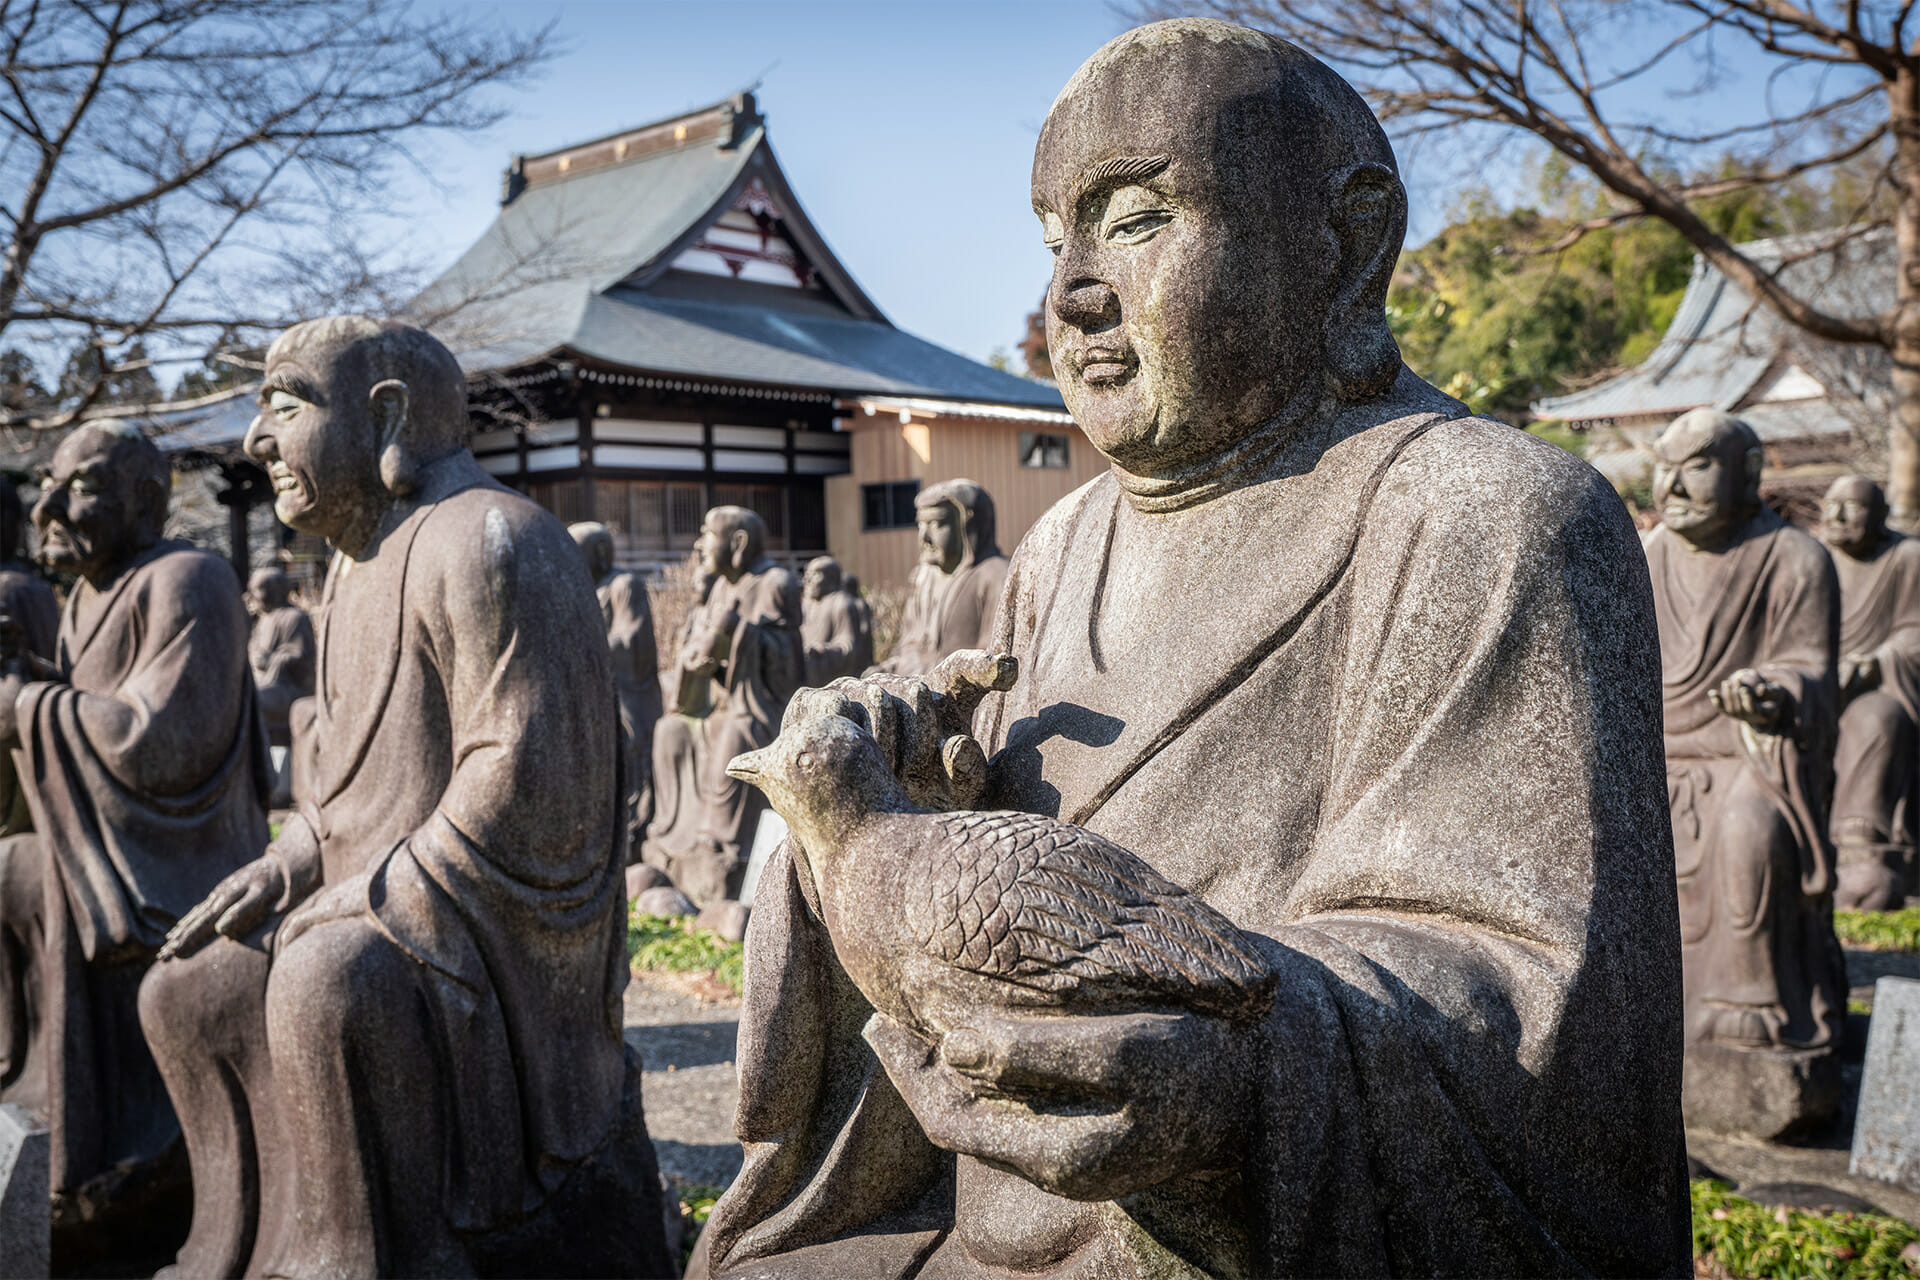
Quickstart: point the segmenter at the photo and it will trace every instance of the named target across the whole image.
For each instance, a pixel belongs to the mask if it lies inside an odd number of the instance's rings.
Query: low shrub
[[[1920,951],[1920,908],[1908,907],[1894,911],[1878,912],[1835,911],[1834,916],[1836,933],[1843,946],[1871,950],[1898,951]]]
[[[690,973],[705,972],[738,995],[743,984],[743,944],[728,941],[712,930],[695,929],[692,916],[666,917],[635,913],[630,917],[627,944],[631,967],[638,970]]]
[[[1902,1252],[1920,1238],[1920,1231],[1902,1220],[1877,1214],[1819,1213],[1763,1206],[1732,1194],[1726,1182],[1698,1178],[1691,1183],[1693,1245],[1695,1256],[1730,1276],[1760,1280],[1797,1280],[1808,1277],[1854,1280],[1907,1279],[1915,1274]]]

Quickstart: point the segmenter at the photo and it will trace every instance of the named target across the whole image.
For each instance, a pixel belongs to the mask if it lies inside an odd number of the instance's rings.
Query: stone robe
[[[9,561],[0,563],[0,611],[20,627],[16,638],[26,654],[51,667],[56,658],[56,639],[61,616],[59,605],[48,583],[27,565]],[[31,829],[32,821],[27,796],[11,757],[0,753],[0,836],[14,835]],[[37,678],[36,665],[14,652],[0,653],[0,668],[12,668],[28,680]]]
[[[21,745],[14,755],[31,804],[34,832],[0,841],[0,1001],[12,1006],[0,1020],[1,1099],[41,1106],[52,1130],[52,1187],[69,1193],[116,1166],[156,1158],[178,1137],[179,1127],[139,1026],[137,988],[168,928],[227,874],[257,855],[267,842],[265,803],[271,772],[246,660],[247,618],[234,572],[225,560],[174,541],[147,549],[103,592],[82,581],[71,594],[59,633],[56,662],[66,681],[28,684],[16,703]]]
[[[857,676],[872,665],[873,649],[870,620],[865,620],[852,593],[840,589],[817,598],[803,600],[802,638],[806,665],[805,685],[819,688],[842,676]]]
[[[634,854],[652,812],[652,739],[663,709],[656,638],[645,581],[636,573],[615,572],[597,586],[597,595],[605,622],[618,702],[628,829]]]
[[[1826,820],[1837,697],[1835,677],[1839,593],[1825,548],[1769,511],[1761,511],[1733,547],[1721,553],[1697,553],[1663,525],[1647,535],[1646,551],[1660,621],[1668,782],[1678,880],[1689,1044],[1710,1040],[1739,1047],[1815,1048],[1834,1043],[1844,1011],[1845,983],[1831,924],[1833,861]],[[1786,688],[1795,719],[1788,734],[1761,734],[1713,708],[1707,692],[1745,667]]]
[[[294,910],[241,942],[224,938],[153,969],[141,996],[143,1022],[183,1116],[194,1164],[195,1221],[179,1262],[183,1275],[427,1275],[484,1266],[474,1243],[538,1210],[575,1169],[613,1145],[627,1081],[620,1020],[626,969],[615,712],[609,653],[590,577],[564,525],[496,482],[464,450],[425,467],[419,490],[388,516],[376,549],[356,563],[337,556],[328,577],[320,630],[312,776],[294,818],[317,838],[318,860],[288,864]],[[643,1251],[659,1204],[641,1184],[598,1240],[582,1235],[575,1245]],[[540,1265],[562,1275],[590,1269],[551,1248]],[[284,830],[274,850],[298,850],[302,836]]]
[[[923,564],[916,568],[909,598],[901,616],[899,640],[883,668],[900,674],[920,674],[931,670],[944,656],[961,649],[990,647],[996,631],[997,614],[1010,560],[997,552],[976,561],[969,556],[950,576],[936,566]]]
[[[249,643],[249,660],[271,743],[282,748],[290,744],[289,714],[292,703],[314,692],[316,635],[306,611],[294,605],[284,605],[255,619]]]
[[[676,712],[661,719],[654,738],[655,813],[643,849],[643,860],[665,872],[697,905],[737,896],[765,798],[755,789],[725,773],[733,756],[765,745],[774,738],[788,699],[802,684],[805,669],[801,638],[801,585],[796,575],[763,558],[732,583],[721,578],[689,620],[679,661]],[[695,673],[699,657],[722,647],[726,657],[711,677]]]
[[[1282,976],[1269,1031],[1254,1037],[1244,1155],[1237,1171],[1177,1178],[1114,1203],[1082,1205],[929,1145],[859,1033],[872,1011],[843,975],[784,854],[765,873],[757,894],[739,1053],[744,1167],[702,1237],[713,1275],[908,1276],[1009,1274],[981,1259],[1016,1258],[1053,1276],[1187,1275],[1173,1257],[1208,1275],[1690,1274],[1689,1211],[1679,1116],[1681,978],[1658,731],[1658,658],[1644,561],[1625,509],[1596,472],[1506,425],[1421,412],[1451,404],[1403,373],[1392,422],[1341,421],[1278,448],[1249,482],[1202,503],[1142,512],[1105,475],[1060,502],[1017,549],[995,646],[1021,658],[1020,682],[982,706],[974,728],[993,757],[991,805],[1053,813],[1121,842],[1249,931]]]
[[[1920,780],[1920,741],[1916,741],[1916,726],[1920,726],[1920,542],[1893,534],[1874,557],[1862,562],[1835,550],[1832,557],[1841,587],[1840,655],[1871,654],[1879,661],[1880,686],[1853,697],[1841,712],[1831,826],[1835,843],[1864,846],[1876,853],[1891,853],[1895,862],[1910,865],[1916,838],[1915,783]]]

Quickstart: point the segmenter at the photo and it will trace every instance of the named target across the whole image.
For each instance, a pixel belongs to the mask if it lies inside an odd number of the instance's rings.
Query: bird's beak
[[[730,777],[758,785],[763,775],[762,763],[765,751],[753,751],[738,755],[731,760],[725,770]]]

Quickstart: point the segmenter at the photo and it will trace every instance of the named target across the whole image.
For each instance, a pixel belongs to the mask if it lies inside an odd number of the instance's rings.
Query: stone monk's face
[[[1744,498],[1748,480],[1744,456],[1737,448],[1715,437],[1659,442],[1654,471],[1654,498],[1666,526],[1690,542],[1703,545],[1715,543],[1747,516]]]
[[[943,573],[952,574],[959,566],[964,556],[964,531],[953,503],[945,501],[916,510],[921,563],[936,567]]]
[[[1864,478],[1850,477],[1836,482],[1825,496],[1822,508],[1821,538],[1831,547],[1846,554],[1859,555],[1871,550],[1884,533],[1884,512],[1875,486]]]
[[[1098,450],[1134,474],[1160,477],[1217,454],[1278,416],[1299,392],[1322,382],[1321,339],[1337,260],[1316,186],[1290,171],[1299,164],[1284,138],[1270,138],[1226,120],[1234,93],[1230,72],[1204,40],[1188,40],[1154,56],[1129,58],[1070,86],[1047,120],[1034,160],[1031,200],[1055,264],[1045,306],[1049,353],[1068,407]]]
[[[258,415],[248,431],[244,450],[266,469],[273,484],[275,515],[290,528],[318,535],[338,547],[356,548],[372,530],[391,499],[379,481],[375,426],[369,402],[370,385],[363,371],[358,377],[344,353],[323,342],[276,343],[269,355]]]
[[[31,515],[41,537],[41,560],[49,567],[95,581],[138,549],[136,531],[139,517],[133,470],[115,465],[119,442],[109,433],[83,428],[61,443],[41,480],[42,494]]]

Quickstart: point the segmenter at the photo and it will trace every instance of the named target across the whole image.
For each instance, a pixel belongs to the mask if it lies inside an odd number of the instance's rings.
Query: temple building
[[[1593,386],[1531,405],[1533,414],[1590,434],[1589,459],[1618,486],[1631,489],[1650,473],[1649,443],[1672,419],[1694,408],[1712,407],[1734,414],[1751,425],[1765,445],[1768,465],[1766,496],[1775,507],[1802,524],[1815,520],[1819,498],[1833,478],[1863,465],[1864,442],[1882,437],[1892,416],[1890,359],[1882,348],[1834,343],[1812,337],[1788,324],[1702,258],[1696,257],[1687,289],[1662,340],[1639,366]],[[1876,315],[1892,304],[1895,278],[1891,232],[1870,231],[1831,246],[1833,231],[1750,242],[1739,248],[1814,305],[1848,316]]]
[[[794,564],[831,549],[872,585],[901,585],[913,562],[912,494],[921,484],[969,474],[1001,499],[1000,536],[1009,548],[1041,512],[1104,465],[1069,419],[1056,388],[975,362],[896,328],[832,253],[801,207],[775,157],[753,95],[744,93],[711,107],[545,154],[515,157],[506,175],[499,215],[482,237],[414,302],[413,312],[456,350],[474,383],[475,451],[486,469],[567,520],[598,519],[613,529],[620,563],[645,569],[685,558],[708,506],[745,505],[766,519],[774,557]]]

